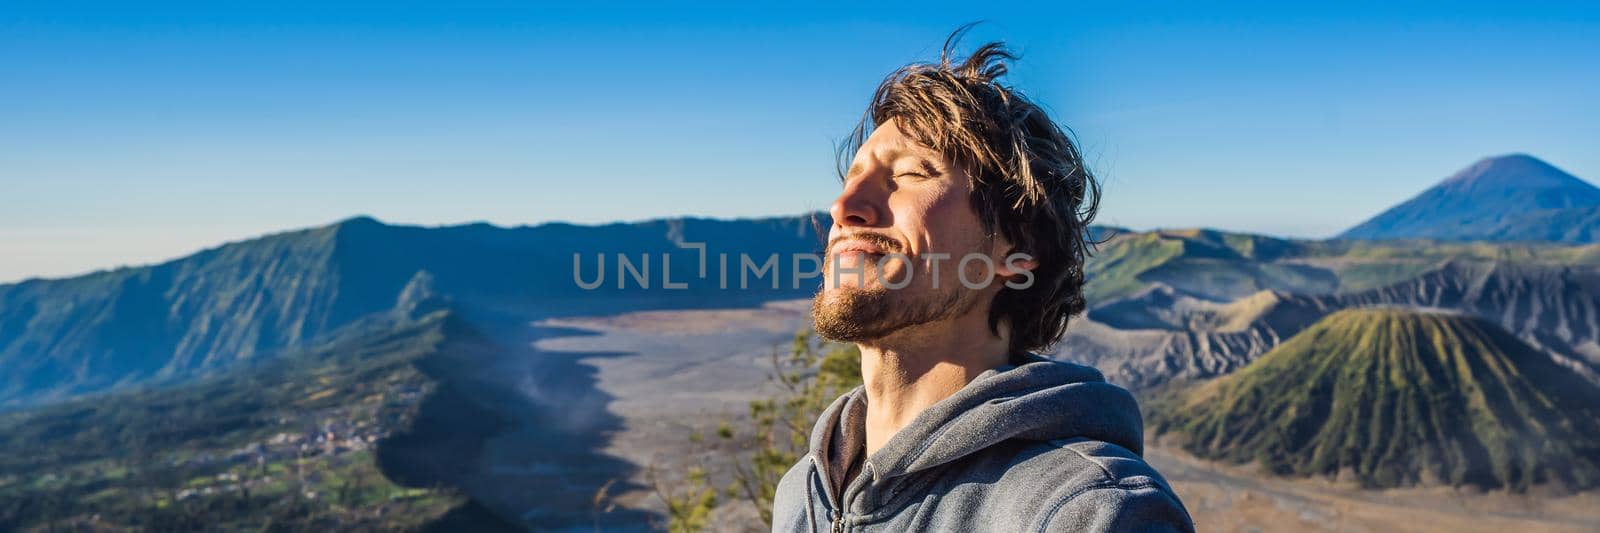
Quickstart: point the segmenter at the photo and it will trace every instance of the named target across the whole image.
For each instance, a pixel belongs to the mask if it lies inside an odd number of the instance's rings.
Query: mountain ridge
[[[286,231],[221,245],[155,265],[107,270],[68,278],[0,284],[0,405],[63,398],[78,394],[167,379],[179,379],[292,348],[356,319],[402,306],[409,286],[422,275],[429,291],[454,299],[464,315],[534,318],[555,313],[590,313],[669,306],[734,305],[801,294],[786,274],[776,288],[760,282],[746,291],[726,291],[705,280],[681,290],[662,290],[662,279],[693,280],[698,272],[693,251],[679,247],[684,242],[707,242],[709,252],[745,253],[755,257],[813,251],[822,246],[811,215],[730,221],[684,218],[589,226],[558,224],[504,228],[482,223],[438,227],[392,226],[363,215],[320,227]],[[625,287],[620,273],[592,291],[575,284],[575,257],[593,261],[610,254],[626,254],[639,260],[674,253],[679,260],[646,272],[657,288]]]

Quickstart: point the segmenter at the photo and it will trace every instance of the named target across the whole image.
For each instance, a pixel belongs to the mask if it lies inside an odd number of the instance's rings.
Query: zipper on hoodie
[[[833,521],[831,528],[831,533],[842,533],[845,529],[843,519],[845,504],[851,499],[848,497],[861,491],[858,486],[871,478],[872,463],[864,462],[861,469],[856,477],[848,482],[842,492],[836,496],[832,513]]]

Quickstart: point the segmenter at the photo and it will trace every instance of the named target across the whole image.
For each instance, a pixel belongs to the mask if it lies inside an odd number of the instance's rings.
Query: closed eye
[[[944,174],[930,162],[924,159],[918,161],[921,170],[908,170],[897,173],[894,177],[899,178],[903,176],[923,180],[931,179],[934,177],[940,177]]]

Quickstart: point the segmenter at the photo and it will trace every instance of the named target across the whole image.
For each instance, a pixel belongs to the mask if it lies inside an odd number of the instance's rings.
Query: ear
[[[1038,262],[1029,255],[1025,253],[1014,252],[1001,259],[1003,260],[996,265],[996,272],[998,276],[1008,278],[1030,272],[1034,270],[1038,267]]]
[[[1003,251],[1004,255],[999,256],[999,260],[996,265],[996,275],[1002,278],[1009,278],[1035,270],[1038,266],[1038,261],[1026,252],[1018,252],[1008,239],[1000,235],[995,241],[996,252]]]

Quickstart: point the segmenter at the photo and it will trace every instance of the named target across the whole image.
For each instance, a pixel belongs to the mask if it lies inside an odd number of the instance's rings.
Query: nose
[[[830,213],[836,227],[879,227],[889,222],[887,202],[889,192],[883,181],[869,176],[865,176],[847,182],[845,188],[830,206]]]

